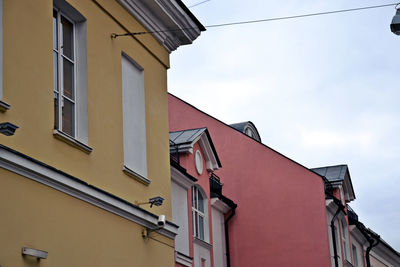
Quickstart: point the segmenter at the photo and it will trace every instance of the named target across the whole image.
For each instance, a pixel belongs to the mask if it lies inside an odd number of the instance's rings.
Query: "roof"
[[[338,184],[342,184],[345,192],[344,192],[346,200],[347,201],[351,201],[355,199],[355,194],[353,186],[351,180],[349,169],[347,165],[345,164],[341,164],[343,165],[338,165],[322,167],[315,168],[309,169],[327,179],[329,183],[333,185]]]
[[[208,128],[200,128],[198,129],[185,130],[174,132],[170,132],[169,137],[170,141],[173,142],[174,145],[178,145],[189,144],[196,141],[207,129]]]
[[[344,181],[345,177],[348,167],[347,165],[335,165],[337,166],[320,167],[316,168],[312,168],[311,170],[328,179],[329,182],[342,181]]]
[[[220,160],[218,156],[210,135],[207,128],[198,128],[196,129],[190,129],[173,132],[170,132],[169,136],[170,142],[170,151],[174,152],[178,151],[179,153],[186,152],[193,153],[193,145],[199,141],[199,144],[202,149],[205,156],[206,161],[207,165],[207,169],[211,170],[215,170],[222,167]]]
[[[260,142],[261,142],[261,139],[257,129],[254,124],[250,121],[245,121],[247,122],[243,122],[232,124],[230,124],[230,126],[244,134]],[[246,133],[246,129],[250,129],[252,133],[255,136],[250,136]]]

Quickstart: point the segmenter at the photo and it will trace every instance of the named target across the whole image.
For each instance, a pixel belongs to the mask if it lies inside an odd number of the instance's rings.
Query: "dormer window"
[[[250,128],[246,128],[245,130],[245,134],[248,135],[248,136],[253,138],[254,136],[254,134]]]

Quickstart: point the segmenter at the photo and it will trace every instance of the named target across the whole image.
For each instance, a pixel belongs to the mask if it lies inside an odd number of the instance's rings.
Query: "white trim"
[[[73,101],[74,103],[74,139],[87,146],[88,144],[88,92],[87,69],[87,48],[86,25],[86,18],[81,14],[72,6],[64,0],[53,0],[53,9],[62,14],[63,17],[69,20],[73,23],[74,47],[74,94],[75,96]],[[62,81],[61,69],[62,61],[58,58],[58,71],[59,69],[58,80],[60,85]],[[61,132],[62,128],[61,122],[62,120],[61,111],[61,106],[59,102],[59,125],[57,125],[57,129]],[[63,96],[61,90],[61,86],[59,86],[59,100],[60,102]],[[59,48],[58,50],[59,58],[61,56],[61,52]]]
[[[207,242],[196,237],[193,237],[193,243],[199,245],[204,248],[205,248],[209,250],[211,250],[212,246],[211,244]]]
[[[93,150],[93,148],[92,148],[87,145],[68,135],[59,130],[55,129],[53,131],[53,136],[57,139],[65,142],[68,144],[80,149],[81,150],[87,153],[91,153]]]
[[[374,247],[370,252],[370,256],[374,257],[375,259],[388,266],[389,267],[393,267],[395,266],[391,264],[386,260],[382,257],[377,254],[374,250]]]
[[[129,176],[142,183],[146,185],[148,185],[152,182],[150,180],[144,177],[132,170],[126,166],[124,164],[123,168],[123,172]]]
[[[0,0],[0,111],[3,112],[4,112],[10,108],[10,105],[7,103],[3,101],[3,55],[3,0]]]
[[[180,6],[175,1],[167,0],[117,0],[122,6],[148,30],[157,33],[152,33],[156,40],[167,49],[168,52],[175,50],[181,45],[190,44],[200,35],[200,30],[196,24]],[[166,32],[160,31],[167,29],[177,29],[177,30]]]
[[[230,209],[230,207],[225,203],[219,199],[217,198],[212,198],[211,201],[211,206],[217,210],[224,214],[228,212]]]
[[[189,144],[182,144],[178,146],[178,153],[189,153],[193,154],[193,150],[194,144],[198,142],[204,156],[204,160],[206,161],[206,167],[208,171],[214,171],[218,169],[219,169],[218,160],[217,162],[217,157],[212,148],[209,140],[205,131],[201,134]],[[176,147],[171,146],[170,148],[170,152],[176,152]]]
[[[0,112],[4,112],[8,110],[9,108],[10,110],[10,105],[7,103],[1,100],[0,101]],[[1,91],[1,87],[0,89]]]
[[[171,166],[171,180],[178,184],[186,189],[188,189],[192,187],[195,183],[196,182],[192,181],[188,178],[181,172],[175,168],[176,167]]]
[[[0,98],[0,102],[4,102],[2,101],[1,101],[3,98],[3,0],[0,0]]]
[[[192,258],[188,256],[183,254],[176,251],[175,250],[175,254],[176,262],[181,264],[185,266],[192,267],[193,260]]]
[[[128,203],[90,185],[50,167],[39,163],[34,160],[29,159],[0,147],[0,167],[50,187],[110,212],[147,228],[153,229],[157,227],[157,222],[158,218],[156,215],[146,211],[135,205]],[[168,222],[164,227],[156,232],[173,239],[176,236],[178,227],[172,223]]]
[[[195,162],[195,167],[198,174],[201,175],[203,172],[203,159],[200,151],[198,150],[196,150],[194,158]]]

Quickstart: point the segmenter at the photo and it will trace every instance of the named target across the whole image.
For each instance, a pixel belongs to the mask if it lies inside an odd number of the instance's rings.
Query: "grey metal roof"
[[[245,132],[244,131],[245,126],[248,124],[248,121],[244,122],[243,122],[232,124],[230,124],[230,126],[241,132]]]
[[[334,166],[322,167],[316,168],[312,168],[311,170],[322,176],[326,177],[330,182],[339,181],[344,181],[348,167],[347,165],[338,165]]]
[[[251,121],[245,121],[247,122],[243,122],[232,124],[230,124],[231,127],[237,130],[255,140],[259,142],[261,142],[261,138],[256,127],[255,126]],[[253,136],[249,136],[246,132],[246,128],[249,128],[251,131]]]
[[[201,134],[205,132],[208,129],[206,128],[198,128],[200,129],[181,130],[183,131],[170,132],[169,135],[170,143],[172,140],[173,144],[178,145],[191,143],[201,136]]]

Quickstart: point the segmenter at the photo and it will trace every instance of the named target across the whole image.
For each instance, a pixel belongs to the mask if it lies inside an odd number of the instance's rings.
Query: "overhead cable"
[[[301,18],[326,15],[341,13],[350,12],[360,11],[364,10],[380,8],[399,5],[400,3],[389,3],[391,4],[386,4],[371,6],[362,7],[347,9],[338,10],[313,13],[298,15],[270,18],[263,19],[234,22],[218,24],[212,24],[203,27],[208,28],[212,28],[232,26],[236,25],[251,24],[265,22],[284,20],[296,19]],[[130,36],[146,34],[169,32],[179,31],[187,29],[199,29],[199,27],[189,27],[185,28],[167,29],[162,30],[152,31],[134,32],[130,33],[118,34],[113,33],[110,37],[115,38],[121,36]]]
[[[205,0],[194,4],[190,6],[187,7],[190,8],[195,7],[204,3],[211,1],[212,0]]]

